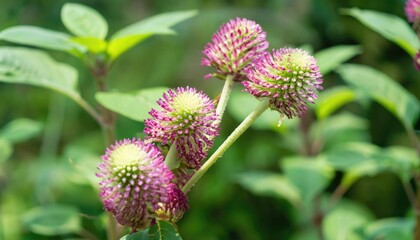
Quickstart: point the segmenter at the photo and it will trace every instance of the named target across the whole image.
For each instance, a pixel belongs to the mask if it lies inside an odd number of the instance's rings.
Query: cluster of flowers
[[[413,29],[417,31],[417,35],[418,35],[420,39],[420,0],[407,0],[405,6],[405,13],[407,17],[408,21],[408,22],[413,23]],[[413,59],[413,63],[415,67],[419,72],[420,70],[420,50],[419,50]]]
[[[157,219],[177,222],[188,208],[187,197],[181,189],[189,179],[201,166],[219,131],[220,116],[216,113],[214,102],[202,92],[190,87],[180,88],[168,90],[158,101],[159,110],[153,109],[149,112],[151,117],[145,121],[145,140],[135,139],[118,141],[107,149],[98,168],[100,172],[96,175],[101,179],[100,186],[101,194],[106,210],[112,213],[120,224],[131,228],[135,231],[147,227]],[[301,49],[287,48],[266,52],[268,45],[266,34],[259,25],[253,21],[237,18],[221,26],[203,50],[204,57],[200,65],[214,67],[216,71],[204,77],[216,77],[223,80],[230,76],[233,81],[242,83],[246,91],[258,98],[269,98],[270,108],[284,114],[289,118],[302,116],[306,109],[306,102],[313,102],[316,98],[317,89],[321,88],[322,78],[314,58]],[[167,158],[176,158],[177,166],[167,164]]]

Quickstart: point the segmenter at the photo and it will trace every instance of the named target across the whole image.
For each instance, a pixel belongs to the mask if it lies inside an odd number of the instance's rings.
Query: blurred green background
[[[420,98],[419,73],[414,70],[411,58],[401,49],[367,28],[351,17],[339,14],[341,8],[355,7],[380,11],[404,17],[404,0],[367,1],[363,0],[246,0],[167,1],[92,0],[88,1],[74,1],[97,9],[108,21],[111,33],[129,24],[157,13],[179,10],[197,9],[200,13],[195,17],[175,26],[178,34],[174,36],[155,36],[133,48],[116,61],[110,75],[110,88],[125,92],[147,87],[160,86],[172,87],[189,85],[203,90],[211,97],[217,97],[224,83],[216,79],[204,80],[203,76],[213,70],[200,66],[202,49],[220,25],[237,16],[255,20],[266,31],[270,49],[288,46],[304,47],[314,52],[340,44],[361,45],[363,52],[349,62],[369,65],[389,75],[409,91]],[[82,176],[94,168],[104,150],[102,136],[98,125],[82,110],[70,100],[44,89],[27,86],[0,83],[0,126],[5,126],[14,119],[27,118],[42,124],[34,138],[14,144],[12,157],[0,165],[0,239],[65,239],[86,237],[90,234],[69,234],[48,237],[36,234],[26,228],[22,220],[27,211],[35,207],[53,203],[65,204],[76,207],[83,214],[82,223],[86,231],[105,239],[101,218],[102,206],[97,193],[90,184],[95,178]],[[286,121],[282,129],[255,127],[246,132],[202,179],[190,193],[190,209],[179,223],[180,232],[184,239],[214,240],[219,239],[291,239],[294,234],[305,230],[305,225],[297,224],[301,217],[290,203],[282,199],[265,196],[256,196],[240,186],[236,179],[237,174],[248,171],[263,171],[282,172],[279,163],[284,157],[295,155],[304,146],[294,145],[292,126],[300,123]],[[405,216],[410,209],[410,205],[398,178],[389,171],[374,176],[361,178],[344,196],[363,205],[377,218]],[[60,9],[66,1],[56,0],[1,0],[0,5],[0,29],[18,25],[34,25],[59,31],[66,31],[60,20]],[[402,125],[379,104],[373,103],[367,107],[352,102],[341,111],[350,112],[366,120],[365,137],[377,146],[401,145],[410,146]],[[69,63],[79,70],[79,88],[83,96],[93,103],[94,84],[86,67],[75,58],[59,52],[48,51],[56,60]],[[144,125],[124,117],[118,117],[117,138],[141,136]],[[216,142],[215,147],[240,123],[230,107],[222,124],[221,136]],[[343,85],[343,81],[332,72],[324,78],[326,88]],[[341,176],[339,172],[326,191],[331,193],[335,189]],[[236,85],[235,90],[241,91],[241,85]],[[0,46],[12,44],[0,41]],[[418,121],[415,129],[420,128]]]

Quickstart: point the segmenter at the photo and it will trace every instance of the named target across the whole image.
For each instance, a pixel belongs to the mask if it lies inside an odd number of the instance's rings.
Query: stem
[[[411,205],[414,208],[412,209],[416,209],[416,196],[412,188],[409,183],[409,181],[406,181],[402,180],[402,183],[404,190],[406,193]]]
[[[416,219],[415,227],[414,232],[414,239],[420,239],[420,173],[417,172],[417,174],[415,174],[415,180],[417,191],[416,197],[413,199],[415,200],[414,205],[414,211]],[[417,152],[417,154],[420,158],[420,142],[418,139],[414,130],[411,126],[405,125],[404,126],[412,143],[414,148]],[[411,203],[413,196],[408,195]],[[403,186],[405,187],[406,191],[409,189],[406,189],[407,186]],[[409,194],[408,191],[407,194]]]
[[[321,208],[321,194],[319,194],[314,198],[314,202],[313,219],[312,217],[313,225],[315,226],[318,237],[319,240],[324,240],[324,236],[322,228],[323,218],[324,218],[324,214]]]
[[[233,77],[232,75],[228,75],[225,80],[225,82],[221,95],[219,102],[216,109],[216,113],[219,117],[220,121],[222,118],[228,102],[233,86]]]
[[[81,107],[92,117],[97,121],[100,126],[104,125],[103,124],[103,122],[102,118],[98,112],[88,103],[80,96],[78,95],[76,96],[71,96],[69,97],[73,100]]]
[[[207,161],[197,171],[185,185],[182,189],[184,193],[188,192],[190,189],[209,169],[223,154],[251,125],[264,111],[268,109],[269,104],[269,100],[266,99],[258,105],[244,120],[231,134],[219,147]]]
[[[329,206],[330,204],[329,208],[335,207],[333,206],[343,197],[345,193],[348,189],[347,187],[342,184],[340,184],[335,190],[332,194],[330,199]]]

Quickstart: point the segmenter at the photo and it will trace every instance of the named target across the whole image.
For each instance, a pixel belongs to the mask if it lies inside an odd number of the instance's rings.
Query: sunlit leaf
[[[356,99],[356,93],[352,89],[342,86],[344,87],[335,87],[321,92],[318,99],[315,104],[315,111],[319,119],[323,119],[327,117],[344,105]]]
[[[362,51],[361,47],[357,45],[340,45],[331,47],[318,52],[315,55],[316,60],[322,74],[326,74],[333,70],[343,63],[355,56],[361,53]]]
[[[358,20],[365,25],[378,33],[389,40],[397,44],[413,57],[420,48],[420,41],[413,29],[409,25],[405,20],[398,17],[398,16],[371,10],[361,10],[357,8],[350,9],[346,9],[342,12],[354,17]]]
[[[363,230],[364,235],[365,239],[371,239],[392,240],[396,240],[394,239],[403,240],[409,240],[413,239],[414,219],[390,218],[386,219],[381,219],[373,222],[367,225]]]
[[[409,127],[418,119],[420,111],[420,106],[419,102],[414,95],[413,95],[388,76],[379,71],[367,66],[352,64],[347,64],[338,68],[338,72],[347,83],[355,87],[378,102],[399,119],[405,125]]]
[[[252,192],[253,194],[261,196],[268,196],[275,197],[288,200],[292,205],[297,206],[302,203],[299,194],[298,190],[286,177],[279,174],[266,172],[246,172],[235,176],[239,184],[246,189]]]
[[[66,28],[75,35],[81,37],[90,37],[94,38],[105,39],[108,31],[108,26],[106,21],[103,16],[94,9],[81,4],[71,3],[67,3],[62,7],[61,14],[61,19]]]
[[[100,53],[105,51],[107,46],[107,42],[104,40],[96,38],[88,37],[72,37],[71,39],[72,41],[84,46],[85,47],[91,52],[94,53]]]
[[[159,14],[130,25],[122,29],[117,32],[112,36],[108,46],[108,52],[110,56],[114,59],[126,51],[130,48],[142,41],[154,35],[159,34],[175,34],[175,31],[170,28],[178,23],[183,21],[196,15],[198,11],[192,10],[190,11],[182,11]]]
[[[46,54],[40,51],[23,48],[4,47],[0,47],[0,82],[4,82],[22,84],[27,84],[51,89],[73,98],[78,98],[79,94],[76,90],[77,78],[77,71],[72,67],[68,65],[56,62]]]
[[[148,233],[149,229],[145,229],[134,233],[128,234],[122,237],[120,240],[150,240]]]
[[[43,126],[42,123],[29,119],[25,119],[21,118],[23,119],[16,119],[10,122],[1,129],[0,130],[0,138],[2,138],[10,142],[11,143],[17,143],[25,141],[40,134],[42,130]]]
[[[152,108],[157,108],[158,106],[156,102],[168,88],[162,87],[157,87],[155,88],[143,89],[139,91],[131,93],[107,92],[101,92],[96,94],[96,99],[100,104],[109,109],[124,116],[132,119],[138,121],[143,121],[150,116],[148,113]]]
[[[7,160],[12,154],[13,150],[12,146],[10,142],[0,137],[0,164]]]
[[[37,234],[48,236],[61,235],[59,234],[78,233],[81,229],[81,219],[79,213],[76,208],[70,206],[60,205],[45,205],[47,206],[37,207],[32,209],[25,213],[22,217],[23,223],[28,229]]]
[[[173,224],[165,221],[159,220],[157,220],[155,224],[149,229],[149,239],[152,240],[182,240],[181,236],[180,235],[177,230],[176,226]]]
[[[82,53],[86,51],[86,48],[78,44],[71,41],[71,36],[67,34],[37,27],[33,26],[16,26],[5,29],[0,32],[0,39],[10,42],[26,45],[48,49],[64,51],[68,52],[77,51]]]

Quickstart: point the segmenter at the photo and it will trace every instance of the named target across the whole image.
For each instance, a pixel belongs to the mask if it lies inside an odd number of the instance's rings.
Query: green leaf
[[[382,152],[380,156],[387,165],[389,165],[390,169],[396,173],[403,181],[408,182],[412,177],[414,172],[419,168],[420,164],[420,160],[416,152],[413,148],[404,147],[400,146],[393,146],[387,148]]]
[[[74,207],[62,205],[48,205],[45,206],[34,208],[25,213],[22,217],[23,224],[31,231],[37,234],[46,236],[50,236],[73,233],[77,233],[82,230],[81,225],[81,219],[78,210]]]
[[[341,86],[343,87],[335,87],[321,92],[318,99],[315,104],[316,114],[319,119],[324,119],[329,116],[334,112],[344,105],[356,99],[356,93],[351,89],[347,87]]]
[[[340,65],[355,56],[362,52],[362,48],[357,45],[339,45],[337,46],[331,47],[318,52],[315,55],[316,60],[322,74],[326,74],[335,69]]]
[[[332,168],[328,165],[318,159],[313,158],[293,157],[282,159],[281,165],[283,169],[285,175],[289,180],[298,190],[301,197],[305,204],[309,204],[317,194],[323,191],[328,185],[334,176],[334,172]]]
[[[97,171],[98,159],[99,161],[98,155],[86,147],[82,147],[70,145],[67,145],[66,149],[65,147],[64,157],[75,170],[74,172],[68,171],[68,174],[74,174],[67,178],[73,182],[81,184],[88,184],[97,189],[99,186],[99,178],[94,174],[98,172]]]
[[[61,11],[61,18],[63,23],[68,30],[75,35],[81,37],[90,37],[94,38],[105,39],[108,31],[108,26],[106,21],[103,16],[94,9],[81,4],[71,3],[65,3]]]
[[[159,220],[157,220],[155,224],[150,228],[149,233],[148,231],[150,240],[182,240],[181,236],[180,235],[177,230],[176,226],[173,224],[165,221]]]
[[[156,102],[168,88],[162,87],[158,87],[154,88],[144,89],[131,93],[107,92],[101,92],[96,94],[95,97],[98,102],[105,107],[113,111],[131,119],[138,121],[143,121],[150,116],[148,113],[152,108],[157,108],[158,106]]]
[[[241,186],[250,191],[255,195],[264,196],[276,197],[281,199],[285,199],[295,206],[298,206],[302,204],[299,194],[298,190],[286,177],[279,174],[266,172],[247,172],[236,175],[236,179]]]
[[[56,62],[46,54],[40,51],[23,48],[0,47],[0,82],[4,82],[22,84],[27,84],[51,89],[68,96],[72,98],[78,98],[80,94],[76,91],[77,77],[77,71],[72,67],[68,65]]]
[[[131,234],[128,234],[119,239],[121,240],[150,240],[148,233],[149,229],[145,229]]]
[[[108,46],[108,52],[112,59],[115,59],[130,48],[134,46],[140,42],[154,35],[159,34],[174,34],[175,32],[170,28],[176,24],[194,16],[198,13],[194,9],[189,11],[182,11],[165,13],[157,15],[151,17],[130,25],[122,29],[117,32],[112,36]]]
[[[16,119],[10,122],[0,130],[0,138],[2,138],[10,142],[11,143],[17,143],[25,141],[38,135],[41,133],[43,127],[42,123],[29,119],[25,119],[21,118],[23,119]]]
[[[414,219],[386,218],[388,219],[384,219],[378,220],[367,225],[364,229],[364,235],[365,239],[371,239],[392,240],[396,239],[401,240],[409,240],[413,239]]]
[[[384,107],[393,114],[406,126],[411,127],[413,123],[418,119],[420,111],[420,105],[416,97],[402,87],[392,79],[386,75],[370,67],[354,64],[347,64],[339,67],[338,72],[347,83],[355,87],[363,92],[373,99],[380,103]]]
[[[397,44],[413,57],[420,48],[420,41],[414,31],[405,20],[402,19],[397,16],[385,13],[369,10],[361,10],[357,8],[350,9],[346,9],[342,12],[355,18],[365,25],[378,33],[387,39]]]
[[[13,150],[12,146],[10,142],[2,138],[0,138],[0,165],[7,160],[9,159],[12,154]]]
[[[105,51],[107,46],[107,42],[104,40],[96,38],[88,37],[74,37],[70,39],[72,40],[72,41],[84,46],[91,52],[94,53],[101,53]]]
[[[83,53],[86,51],[86,48],[76,43],[72,42],[69,35],[59,32],[49,30],[38,27],[32,26],[18,26],[5,29],[0,32],[0,39],[11,42],[21,44],[37,47],[48,49],[57,50],[68,52],[77,51]]]
[[[376,146],[371,144],[360,142],[355,142],[351,143],[347,143],[341,144],[333,148],[326,152],[324,156],[327,163],[335,169],[344,171],[349,170],[358,166],[363,165],[363,163],[371,161],[374,154],[378,154],[381,150]]]

